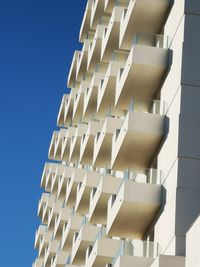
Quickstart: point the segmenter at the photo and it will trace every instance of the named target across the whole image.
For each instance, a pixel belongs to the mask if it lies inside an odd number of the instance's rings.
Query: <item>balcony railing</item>
[[[123,240],[123,241],[118,251],[111,264],[111,266],[114,266],[117,260],[120,256],[128,255],[129,256],[138,257],[151,258],[155,258],[158,256],[160,251],[159,244],[151,241],[135,240],[129,241]]]

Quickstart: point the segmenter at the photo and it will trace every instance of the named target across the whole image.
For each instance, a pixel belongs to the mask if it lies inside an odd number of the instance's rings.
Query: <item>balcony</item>
[[[41,199],[39,200],[38,207],[38,215],[42,220],[42,215],[44,211],[46,204],[49,198],[49,193],[42,193]]]
[[[88,81],[82,81],[80,87],[80,88],[74,99],[73,114],[73,121],[76,122],[80,122],[82,117],[83,112],[84,96],[85,93],[90,84],[90,82]]]
[[[78,185],[80,185],[77,189],[77,195],[75,209],[76,212],[82,214],[87,214],[89,210],[90,195],[93,188],[97,188],[98,185],[100,181],[102,175],[99,173],[95,171],[89,170],[85,175],[83,182]]]
[[[60,211],[63,204],[62,201],[56,200],[53,205],[51,209],[49,211],[48,218],[48,222],[47,227],[48,225],[48,230],[52,231],[52,233],[55,226],[55,220],[56,216],[58,216]]]
[[[90,27],[92,30],[96,30],[97,25],[101,23],[101,18],[105,15],[104,12],[104,4],[105,0],[93,0],[91,10]]]
[[[120,129],[123,123],[123,119],[110,117],[106,117],[104,124],[101,131],[97,133],[94,144],[93,164],[96,166],[101,167],[107,166],[110,167],[111,159],[111,158],[112,138],[116,130],[116,129]]]
[[[62,143],[61,157],[62,161],[68,162],[69,161],[70,147],[72,137],[74,136],[77,129],[77,127],[72,127],[72,126],[67,129],[67,131],[66,136],[63,138]]]
[[[66,167],[65,165],[61,164],[57,164],[57,167],[52,178],[51,189],[51,193],[56,195],[58,191],[58,186],[59,182],[63,175],[64,171]]]
[[[64,116],[65,108],[69,100],[69,96],[68,94],[64,94],[62,100],[59,111],[57,119],[57,126],[59,127],[63,127],[64,125]]]
[[[93,41],[90,46],[89,48],[88,55],[87,69],[89,72],[93,72],[95,68],[95,66],[99,61],[100,63],[101,55],[102,38],[105,31],[106,27],[105,25],[98,25],[95,33]]]
[[[50,192],[52,192],[52,184],[55,177],[55,174],[57,169],[59,165],[60,164],[54,163],[50,163],[49,166],[48,175],[46,176],[45,191]]]
[[[51,163],[45,163],[41,179],[41,187],[42,187],[46,190],[44,191],[50,192],[50,188],[48,188],[50,187],[46,188],[46,183],[48,184],[47,180],[49,180],[50,169],[51,167]]]
[[[47,248],[45,250],[44,262],[44,266],[46,267],[50,266],[52,257],[55,257],[59,248],[60,244],[60,242],[56,240],[52,240],[49,244]]]
[[[120,21],[124,8],[119,6],[115,6],[112,13],[108,26],[109,27],[105,30],[102,41],[101,57],[101,61],[108,63],[109,63],[112,57],[112,55],[113,51],[119,49],[119,37]]]
[[[84,265],[85,261],[86,251],[88,247],[89,246],[94,242],[99,231],[99,227],[90,225],[83,225],[79,232],[78,232],[74,235],[73,242],[72,250],[71,255],[71,264],[80,265]]]
[[[160,33],[162,30],[168,12],[171,5],[172,0],[159,0],[151,1],[141,0],[143,1],[137,0],[131,0],[129,3],[128,8],[124,10],[121,20],[120,27],[120,49],[130,50],[132,45],[132,40],[137,31],[143,32],[156,33]]]
[[[40,225],[38,229],[35,234],[35,242],[34,247],[35,249],[39,249],[39,247],[40,241],[45,234],[45,233],[47,229],[46,225]]]
[[[74,168],[73,167],[69,167],[65,166],[62,177],[61,176],[58,182],[58,186],[57,199],[64,201],[66,195],[66,191],[67,183],[68,179],[71,178],[72,175],[74,171]]]
[[[82,81],[84,77],[85,73],[87,69],[87,62],[88,56],[88,52],[91,42],[92,41],[88,39],[87,38],[84,42],[81,53],[80,53],[77,61],[76,78],[77,81]]]
[[[70,252],[72,247],[72,243],[73,237],[75,232],[79,231],[80,228],[83,222],[83,216],[77,215],[71,215],[70,219],[69,220],[63,227],[62,237],[61,244],[61,249],[65,251]]]
[[[61,129],[59,133],[58,137],[55,142],[54,157],[55,160],[61,161],[61,157],[62,145],[63,140],[66,136],[67,132],[67,129]]]
[[[130,180],[124,180],[121,185],[117,193],[112,195],[108,202],[107,223],[107,234],[110,236],[117,236],[125,238],[131,238],[142,239],[154,219],[160,208],[162,203],[162,186],[157,183],[151,183],[147,176],[146,182],[136,182],[136,175],[132,176]],[[126,227],[123,226],[126,225]]]
[[[55,220],[55,224],[53,234],[54,239],[56,239],[61,240],[63,227],[65,223],[67,223],[71,215],[73,210],[66,207],[62,207],[60,210],[59,215],[56,216]]]
[[[67,187],[65,202],[66,206],[71,207],[73,207],[76,199],[77,189],[78,184],[83,181],[84,177],[85,177],[86,171],[82,169],[76,167],[71,177],[72,178],[68,180]]]
[[[34,261],[36,262],[33,262],[32,267],[43,267],[43,265],[44,259],[42,258],[38,258]]]
[[[55,257],[56,258],[52,258],[51,263],[51,267],[65,267],[66,265],[65,266],[66,261],[69,256],[70,255],[66,252],[58,251]]]
[[[122,180],[121,178],[115,177],[109,174],[104,174],[101,179],[99,183],[98,187],[93,189],[90,196],[89,215],[89,222],[93,224],[101,224],[105,225],[107,221],[107,209],[108,201],[110,197],[112,194],[116,194],[121,184]]]
[[[79,56],[81,52],[82,51],[75,51],[74,54],[71,65],[68,77],[67,87],[71,88],[73,87],[76,80],[76,75],[77,65],[77,61]]]
[[[57,140],[59,135],[59,131],[54,131],[52,136],[50,145],[48,153],[48,157],[50,160],[54,160],[55,150],[55,144]]]
[[[93,78],[92,78],[90,86],[87,89],[85,93],[84,99],[83,118],[83,119],[87,121],[94,117],[94,113],[96,112],[97,104],[97,97],[98,87],[102,79],[104,78],[107,67],[107,64],[104,64],[102,63],[97,65],[97,72],[94,72]]]
[[[115,104],[118,107],[122,109],[126,109],[131,98],[144,102],[148,100],[152,100],[154,98],[162,83],[169,67],[169,59],[169,50],[162,47],[163,47],[164,37],[159,35],[145,34],[138,33],[135,43],[132,47],[125,65],[118,74],[116,87]],[[160,47],[152,46],[155,44],[160,45]]]
[[[84,42],[84,41],[87,37],[88,33],[90,29],[90,25],[91,11],[92,4],[93,0],[88,0],[87,3],[83,18],[82,23],[80,29],[79,36],[79,40],[80,42]]]
[[[45,205],[43,209],[42,218],[42,222],[43,224],[47,224],[48,222],[48,218],[49,212],[52,208],[54,204],[56,198],[55,195],[49,195],[49,196]]]
[[[70,147],[70,153],[69,158],[70,162],[77,162],[79,160],[80,154],[80,148],[81,140],[82,136],[86,133],[88,125],[84,123],[78,125],[74,136],[72,137]]]
[[[112,14],[110,13],[112,13],[115,6],[126,7],[126,9],[130,0],[116,0],[118,1],[114,0],[105,0],[104,11],[106,13]]]
[[[40,240],[38,255],[40,257],[44,257],[45,251],[45,250],[51,241],[52,239],[52,232],[48,231],[46,231],[44,235]]]
[[[122,51],[124,52],[115,52],[114,55],[114,60],[110,61],[107,71],[104,78],[98,87],[97,102],[97,111],[98,115],[100,115],[104,117],[107,112],[108,112],[108,108],[113,108],[115,104],[115,99],[116,83],[119,70],[124,67],[126,59],[127,59],[127,52]]]
[[[73,87],[70,93],[69,98],[69,99],[66,106],[64,114],[64,123],[65,127],[67,127],[71,126],[71,123],[73,114],[74,102],[75,97],[76,99],[77,92],[78,94],[80,84],[77,84],[76,82],[74,89]]]
[[[112,266],[115,267],[127,267],[132,266],[149,267],[153,266],[152,264],[159,253],[159,248],[158,244],[150,241],[135,240],[129,241],[123,240],[119,249],[114,258],[112,262]],[[160,267],[164,267],[163,265],[159,265]],[[168,265],[171,266],[177,266],[175,265]]]
[[[104,267],[108,264],[110,264],[113,260],[113,259],[119,250],[121,243],[122,245],[122,240],[112,239],[106,238],[105,237],[97,239],[94,245],[88,248],[86,255],[86,264],[84,264],[88,267]]]
[[[80,149],[80,163],[85,165],[87,164],[91,164],[93,159],[94,142],[96,134],[101,130],[102,126],[102,122],[94,121],[90,121],[88,124],[88,128],[86,134],[85,133],[82,137]]]
[[[128,111],[123,124],[122,127],[117,129],[114,136],[112,142],[112,148],[111,165],[112,169],[119,170],[124,170],[128,169],[136,171],[141,171],[149,167],[162,140],[164,133],[164,126],[165,118],[164,116],[151,113],[147,113],[137,112]]]

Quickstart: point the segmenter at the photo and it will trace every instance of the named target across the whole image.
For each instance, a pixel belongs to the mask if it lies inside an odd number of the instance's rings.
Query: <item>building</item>
[[[38,251],[38,256],[32,267],[71,267],[75,266],[96,267],[195,267],[200,266],[198,251],[193,248],[200,243],[198,236],[200,229],[199,220],[194,223],[200,212],[200,187],[199,172],[200,144],[199,140],[200,130],[200,49],[200,37],[198,31],[200,24],[200,2],[192,0],[88,0],[81,27],[79,41],[83,44],[82,51],[75,51],[69,73],[67,86],[71,89],[70,95],[63,95],[57,123],[61,128],[53,133],[49,151],[49,162],[45,164],[41,184],[45,191],[40,198],[37,215],[41,218],[41,225],[36,232],[35,247]]]

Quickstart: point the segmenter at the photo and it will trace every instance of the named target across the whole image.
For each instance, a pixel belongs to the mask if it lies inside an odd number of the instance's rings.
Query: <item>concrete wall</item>
[[[186,253],[186,267],[199,267],[200,265],[200,255],[199,251],[200,245],[200,217],[198,217],[198,218],[191,227],[189,231],[187,233]]]
[[[200,35],[197,33],[200,25],[200,2],[193,0],[185,0],[187,1],[176,0],[164,28],[164,34],[169,35],[170,48],[173,54],[173,59],[171,68],[161,90],[161,100],[165,102],[167,112],[166,113],[169,119],[169,131],[158,157],[158,169],[162,169],[164,176],[164,187],[166,191],[166,203],[159,219],[155,227],[155,241],[160,242],[161,250],[164,254],[175,255],[185,255],[185,235],[192,223],[200,212],[200,205],[196,205],[200,202],[200,179],[198,179],[198,170],[200,155],[200,144],[199,140],[200,132],[200,107],[199,103],[200,95],[200,77],[199,73],[200,67]]]

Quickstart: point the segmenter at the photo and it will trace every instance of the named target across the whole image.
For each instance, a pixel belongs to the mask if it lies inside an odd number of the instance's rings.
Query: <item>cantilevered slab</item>
[[[72,251],[71,256],[71,263],[73,264],[80,265],[84,265],[85,261],[86,251],[89,245],[91,245],[95,240],[100,228],[96,226],[90,225],[83,225],[78,233],[74,236],[73,243]]]
[[[79,160],[80,154],[80,150],[81,140],[82,136],[86,133],[87,129],[87,124],[82,124],[84,123],[80,124],[79,124],[77,128],[74,136],[72,137],[70,145],[70,149],[69,160],[71,162],[77,162]]]
[[[128,8],[124,10],[124,13],[121,18],[120,31],[120,49],[130,50],[132,45],[133,40],[133,36],[138,32],[160,33],[164,24],[167,15],[172,2],[171,0],[156,0],[152,1],[146,0],[130,0]]]
[[[122,240],[116,240],[103,237],[104,238],[97,239],[93,247],[89,249],[92,251],[89,254],[89,250],[87,251],[86,262],[86,266],[89,267],[98,267],[105,266],[113,261],[114,258],[117,254],[119,250]]]
[[[146,231],[153,220],[162,204],[161,199],[161,194],[162,190],[161,185],[152,184],[144,183],[139,183],[132,181],[124,181],[119,191],[116,196],[112,196],[109,201],[108,207],[107,226],[107,234],[110,236],[115,236],[131,238],[142,239]]]
[[[98,61],[99,62],[100,62],[101,54],[102,38],[104,33],[106,29],[106,26],[104,25],[98,25],[95,33],[94,38],[89,48],[88,55],[87,67],[87,71],[92,72],[93,72]]]
[[[57,126],[59,127],[63,127],[64,125],[64,114],[65,108],[69,99],[69,94],[64,94],[62,99],[59,111],[57,118]]]
[[[126,59],[127,59],[127,52],[116,52],[116,59],[110,62],[106,73],[104,78],[101,82],[98,87],[97,104],[97,111],[98,117],[102,118],[106,117],[105,116],[109,111],[110,110],[114,109],[115,101],[116,81],[119,70],[124,67]]]
[[[151,46],[141,45],[133,45],[129,55],[126,63],[124,67],[119,74],[117,79],[115,99],[115,106],[126,110],[132,98],[140,100],[142,102],[153,100],[157,91],[160,87],[168,68],[168,57],[169,51],[166,49]]]
[[[88,128],[86,132],[82,137],[80,148],[80,163],[84,165],[88,164],[90,165],[92,164],[94,147],[94,142],[96,134],[101,130],[103,123],[104,122],[94,121],[90,121],[88,124]]]
[[[94,189],[91,193],[89,211],[89,222],[95,224],[101,224],[105,225],[107,220],[107,209],[108,201],[110,197],[112,194],[116,194],[122,182],[122,179],[120,178],[115,177],[111,175],[108,174],[103,176],[102,177],[97,188],[94,188]]]
[[[77,195],[75,209],[76,213],[85,214],[87,214],[89,210],[90,196],[92,189],[97,187],[99,183],[102,176],[99,172],[93,171],[92,170],[87,172],[81,185],[78,191],[77,190]]]
[[[124,8],[119,6],[115,6],[112,13],[108,26],[104,33],[102,40],[101,55],[101,61],[108,63],[109,63],[112,57],[113,51],[119,49],[119,35],[120,21]]]
[[[79,40],[80,42],[84,42],[84,41],[87,37],[89,29],[90,31],[90,26],[91,10],[93,0],[88,0],[87,3],[84,14],[82,22],[80,29],[79,36]]]
[[[140,171],[148,168],[162,140],[164,133],[164,116],[160,115],[156,115],[151,113],[139,113],[130,111],[127,114],[121,129],[117,130],[113,139],[112,147],[111,168],[118,170],[122,170],[122,171],[127,169],[141,172]]]
[[[101,167],[109,167],[111,162],[111,152],[112,142],[112,138],[116,130],[117,129],[121,128],[121,127],[123,123],[123,119],[111,117],[106,117],[104,124],[101,131],[97,133],[94,144],[93,164],[96,166]]]
[[[71,215],[70,219],[68,221],[63,227],[62,237],[61,244],[61,249],[68,252],[71,252],[73,237],[75,232],[79,230],[82,224],[83,220],[83,216],[77,215]]]
[[[73,207],[76,199],[77,189],[78,184],[83,181],[84,177],[85,177],[86,171],[84,169],[76,168],[72,174],[71,178],[68,180],[67,187],[65,202],[66,206],[71,207],[69,208]]]
[[[73,87],[76,80],[76,76],[77,62],[79,56],[81,52],[82,51],[75,51],[73,56],[71,65],[68,77],[67,86],[67,87],[71,88]]]

